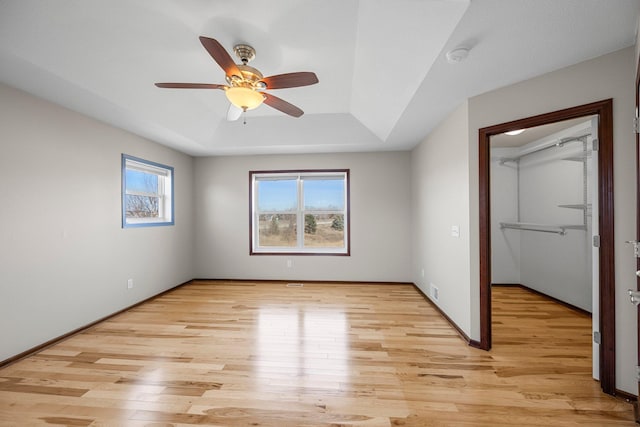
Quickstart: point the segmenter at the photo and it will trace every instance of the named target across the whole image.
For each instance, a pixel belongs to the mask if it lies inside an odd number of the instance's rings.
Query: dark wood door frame
[[[636,130],[636,179],[637,185],[636,189],[637,193],[636,218],[636,241],[640,241],[640,135]],[[635,98],[636,118],[637,118],[640,112],[640,57],[639,60],[636,72]],[[640,378],[638,378],[638,396],[634,403],[634,414],[636,422],[640,424]],[[640,366],[640,306],[636,307],[637,313],[637,322],[638,354],[637,358],[638,366]],[[636,290],[640,291],[640,277],[636,277]],[[637,271],[640,271],[640,258],[638,258],[636,262]]]
[[[600,379],[602,390],[609,394],[615,394],[615,292],[614,259],[614,214],[613,173],[613,127],[612,98],[592,103],[517,120],[479,129],[479,194],[480,288],[480,348],[487,350],[491,349],[491,225],[490,202],[490,136],[518,129],[533,127],[566,120],[594,115],[599,116],[598,137],[599,142],[598,165],[599,220],[600,252],[599,262],[600,284],[599,296],[600,302]]]

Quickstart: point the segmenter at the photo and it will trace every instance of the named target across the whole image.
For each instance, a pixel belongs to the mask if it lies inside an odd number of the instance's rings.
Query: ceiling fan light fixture
[[[256,108],[264,102],[265,97],[260,93],[252,89],[245,87],[232,87],[225,90],[226,96],[231,103],[242,110],[251,110]]]

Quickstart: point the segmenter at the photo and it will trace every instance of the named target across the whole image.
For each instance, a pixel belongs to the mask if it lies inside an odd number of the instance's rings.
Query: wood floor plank
[[[494,288],[493,350],[486,352],[469,347],[412,285],[311,283],[299,288],[287,288],[284,283],[255,282],[196,281],[119,315],[21,361],[0,370],[0,425],[139,426],[256,426],[271,427],[355,426],[372,427],[411,426],[634,426],[631,405],[603,394],[591,375],[590,317],[519,288]]]

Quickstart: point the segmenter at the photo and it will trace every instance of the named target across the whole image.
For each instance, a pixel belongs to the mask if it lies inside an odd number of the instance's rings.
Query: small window
[[[129,227],[174,225],[173,182],[173,175],[174,171],[172,167],[122,154],[122,227]]]
[[[251,254],[310,254],[349,255],[349,170],[314,170],[312,171],[296,171],[250,172],[251,224]]]

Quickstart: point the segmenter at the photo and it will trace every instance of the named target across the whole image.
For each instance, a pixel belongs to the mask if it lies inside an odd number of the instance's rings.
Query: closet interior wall
[[[569,130],[579,139],[571,139],[558,133],[518,148],[492,148],[491,153],[492,264],[492,283],[521,284],[592,313],[592,242],[591,221],[592,167],[590,126],[585,133],[586,124]]]

